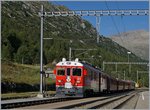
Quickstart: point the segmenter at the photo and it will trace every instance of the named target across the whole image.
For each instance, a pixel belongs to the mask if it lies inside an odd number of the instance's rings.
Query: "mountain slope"
[[[149,60],[149,32],[142,30],[138,30],[140,31],[134,31],[123,33],[122,34],[118,36],[119,35],[112,36],[111,39],[121,45],[137,55],[138,56],[146,60]]]
[[[40,9],[41,4],[43,4],[45,10],[51,11],[55,10],[58,11],[58,8],[62,10],[69,10],[65,7],[61,6],[56,6],[48,2],[2,2],[2,57],[3,59],[7,59],[21,63],[22,60],[24,60],[24,63],[30,64],[34,64],[39,63],[39,57],[40,49],[39,51],[40,41],[40,18],[38,15],[38,13]],[[53,62],[55,60],[59,60],[63,57],[64,57],[68,58],[68,54],[69,46],[71,46],[74,48],[97,48],[104,52],[100,53],[103,57],[103,54],[108,52],[109,53],[117,57],[115,59],[115,57],[111,59],[107,58],[106,59],[104,54],[104,60],[121,60],[118,56],[122,57],[126,57],[126,52],[127,50],[121,47],[117,44],[113,42],[108,38],[103,37],[101,36],[99,45],[96,45],[96,31],[94,27],[88,22],[84,20],[79,17],[51,17],[49,18],[45,18],[44,23],[44,37],[51,37],[54,39],[52,40],[44,40],[44,60],[45,64],[49,62]],[[138,58],[134,55],[132,55],[134,60]],[[85,28],[83,28],[82,23],[86,24],[85,25]],[[72,43],[69,43],[71,39]]]
[[[20,62],[22,58],[26,59],[27,60],[23,62],[26,63],[40,63],[38,62],[39,54],[39,49],[40,43],[39,45],[40,35],[40,18],[38,15],[39,10],[40,12],[40,8],[41,4],[43,4],[46,11],[48,9],[52,11],[55,10],[57,11],[57,7],[48,2],[2,2],[2,57],[7,59],[14,60],[18,62]],[[82,28],[81,23],[81,19],[78,17],[53,17],[49,18],[45,18],[44,23],[44,37],[52,37],[56,40],[49,41],[45,41],[44,44],[44,48],[51,47],[53,48],[48,48],[48,52],[49,51],[55,50],[55,45],[57,41],[56,49],[58,45],[64,45],[65,48],[67,48],[69,43],[69,39],[76,40],[80,38],[80,39],[91,38],[96,35],[96,31],[95,30],[87,21],[83,21],[86,26],[85,30]],[[66,10],[67,8],[61,6],[57,6],[62,10]],[[53,61],[51,60],[55,58],[48,58],[47,60]],[[62,43],[67,42],[66,45]],[[33,52],[28,52],[28,50],[30,50]],[[46,55],[46,59],[49,55]],[[15,44],[12,42],[16,42]],[[60,40],[65,39],[62,41]],[[14,57],[16,56],[17,58]],[[33,56],[35,57],[30,57]]]

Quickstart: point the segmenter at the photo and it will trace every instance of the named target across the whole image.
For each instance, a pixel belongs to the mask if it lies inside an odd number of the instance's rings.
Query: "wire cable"
[[[129,46],[131,48],[130,51],[133,50],[133,47],[129,45],[131,44],[127,41],[130,39],[126,36],[128,35],[124,32],[126,32],[126,27],[124,21],[123,17],[124,18],[121,14],[121,20],[123,27],[124,37],[122,37],[127,39],[126,40],[127,42],[125,42],[124,41],[124,46]],[[118,2],[116,2],[117,9],[120,10],[119,5],[118,7]],[[125,43],[126,43],[128,44],[126,45],[125,45]],[[120,37],[121,37],[121,36],[120,35]],[[124,40],[125,40],[125,39],[124,39]]]
[[[117,24],[116,24],[114,19],[113,16],[110,16],[114,25],[119,36],[121,40],[121,41],[123,44],[124,45],[123,39],[121,38],[121,34],[117,26]],[[106,6],[109,11],[110,11],[110,10],[108,6],[107,1],[105,1]]]

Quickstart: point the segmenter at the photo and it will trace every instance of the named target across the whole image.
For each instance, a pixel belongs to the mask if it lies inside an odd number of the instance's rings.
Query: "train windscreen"
[[[70,76],[70,68],[67,68],[67,76]]]
[[[57,75],[65,75],[65,69],[60,69],[58,70],[57,71]]]
[[[81,76],[81,69],[79,68],[73,68],[73,73],[72,71],[73,76]]]

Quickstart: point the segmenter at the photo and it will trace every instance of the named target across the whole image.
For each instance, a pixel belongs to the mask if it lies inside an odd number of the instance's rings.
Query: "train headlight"
[[[62,80],[58,80],[59,84],[61,81]]]
[[[77,80],[77,83],[80,83],[80,80]]]

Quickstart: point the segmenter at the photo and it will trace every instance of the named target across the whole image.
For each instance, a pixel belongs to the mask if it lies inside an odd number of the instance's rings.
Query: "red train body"
[[[112,92],[130,90],[135,89],[135,82],[118,79],[111,77],[99,69],[91,65],[84,62],[80,62],[76,59],[75,61],[66,61],[64,58],[62,61],[57,64],[56,65],[56,69],[55,67],[54,73],[56,76],[56,95],[59,96],[66,96],[79,97],[83,97],[89,94],[93,93]]]

